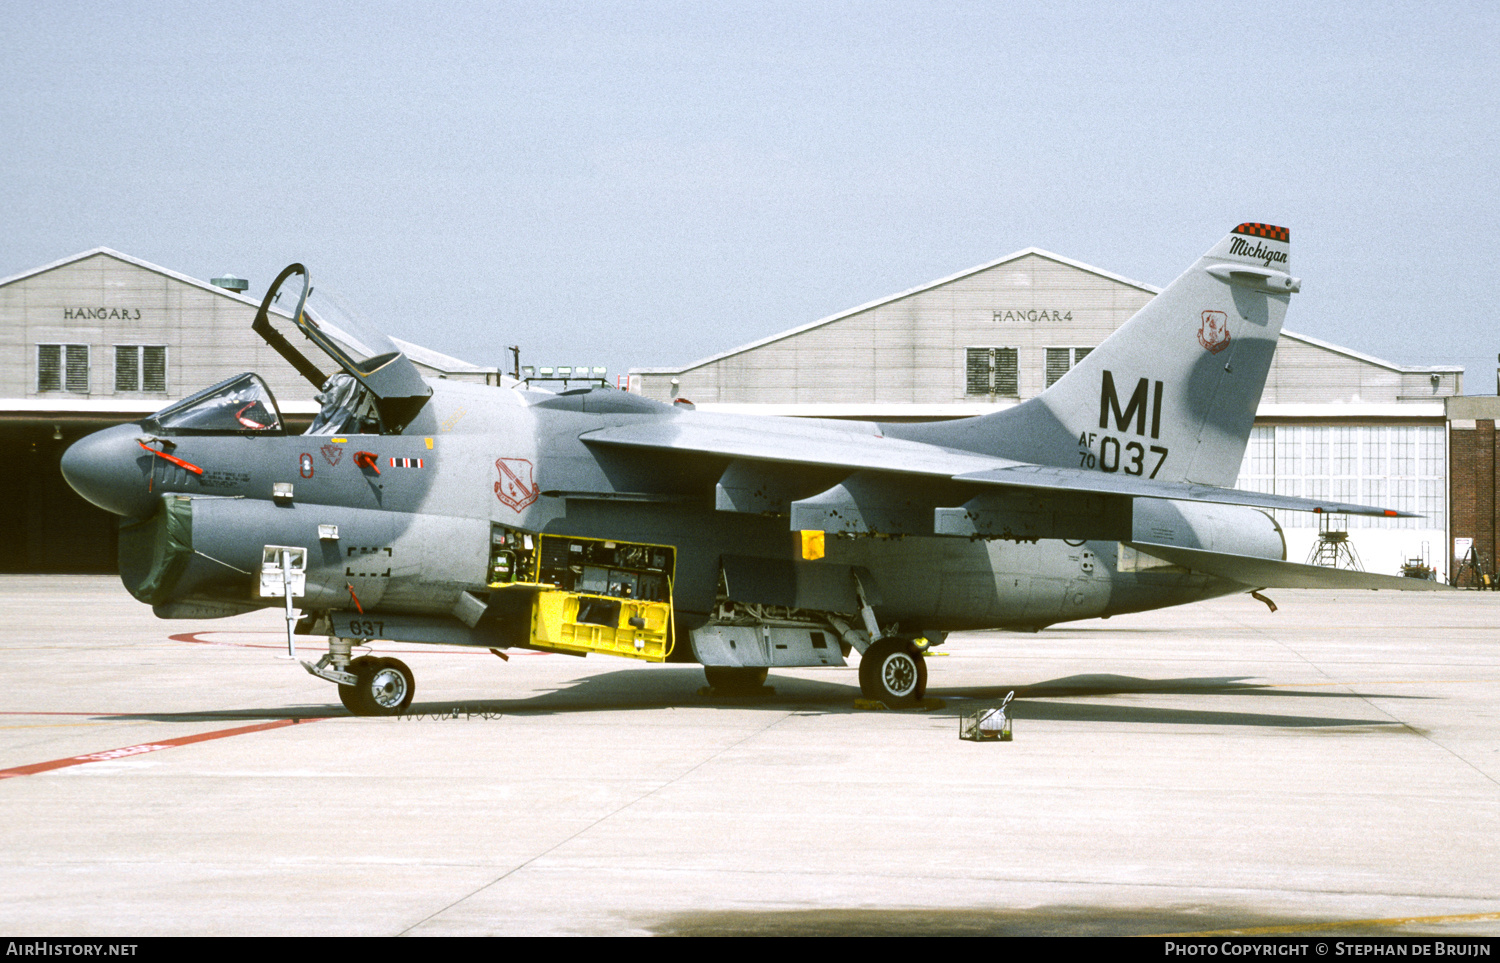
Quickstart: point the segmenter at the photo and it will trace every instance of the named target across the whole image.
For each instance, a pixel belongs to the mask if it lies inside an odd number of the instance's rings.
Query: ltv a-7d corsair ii
[[[142,420],[86,436],[64,455],[63,474],[87,500],[121,516],[119,560],[124,586],[163,618],[209,618],[280,606],[297,634],[329,637],[328,654],[307,670],[334,683],[354,714],[398,714],[411,703],[415,680],[400,660],[353,655],[363,641],[393,640],[701,663],[715,688],[759,688],[771,668],[843,664],[857,650],[862,693],[895,706],[921,699],[927,680],[924,653],[956,629],[1038,629],[1054,623],[1165,607],[1267,587],[1430,588],[1435,583],[1292,564],[1269,508],[1396,517],[1399,511],[1233,489],[1290,297],[1301,283],[1288,274],[1288,231],[1243,223],[1037,399],[990,414],[946,423],[891,424],[713,414],[605,388],[546,391],[425,379],[390,340],[319,311],[302,265],[285,268],[263,301],[253,327],[319,390],[320,412],[304,434],[290,434],[267,385],[251,372],[207,388]]]

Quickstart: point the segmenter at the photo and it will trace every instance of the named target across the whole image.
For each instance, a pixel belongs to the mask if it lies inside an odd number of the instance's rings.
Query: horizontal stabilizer
[[[1439,591],[1450,589],[1446,584],[1435,581],[1329,568],[1258,557],[1227,554],[1174,546],[1133,542],[1127,544],[1138,551],[1193,570],[1256,588],[1358,589],[1412,591]]]

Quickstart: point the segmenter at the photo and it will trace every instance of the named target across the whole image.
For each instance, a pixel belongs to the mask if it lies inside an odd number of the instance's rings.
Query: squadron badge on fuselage
[[[495,462],[499,478],[494,485],[494,490],[498,499],[513,510],[519,512],[535,501],[540,493],[533,479],[533,465],[529,460],[520,458],[500,458]]]

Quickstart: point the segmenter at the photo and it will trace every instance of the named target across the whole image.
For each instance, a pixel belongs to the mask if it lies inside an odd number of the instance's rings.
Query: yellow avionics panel
[[[670,603],[620,599],[559,591],[539,592],[533,606],[532,643],[538,647],[569,651],[596,652],[657,662],[664,661],[672,648],[669,634]]]
[[[492,539],[491,588],[540,589],[532,605],[530,644],[538,648],[572,652],[597,652],[652,661],[664,661],[672,650],[671,595],[676,553],[673,547],[576,536],[534,535],[497,527]]]

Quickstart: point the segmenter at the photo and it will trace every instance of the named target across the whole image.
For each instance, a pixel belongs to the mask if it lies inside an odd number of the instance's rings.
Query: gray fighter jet
[[[286,609],[289,634],[328,636],[328,653],[307,671],[338,684],[343,703],[355,714],[397,714],[410,706],[415,684],[401,661],[353,654],[362,642],[380,639],[702,663],[710,684],[725,691],[760,687],[773,667],[840,665],[857,650],[863,695],[898,706],[922,699],[928,675],[923,654],[955,629],[1039,629],[1054,623],[1164,607],[1267,587],[1435,588],[1435,583],[1287,563],[1283,534],[1267,508],[1398,517],[1393,510],[1228,489],[1236,478],[1296,277],[1289,276],[1286,229],[1243,223],[1039,398],[988,415],[938,424],[889,424],[713,414],[601,387],[549,392],[514,383],[500,387],[426,380],[390,340],[318,309],[302,265],[285,268],[262,303],[253,327],[319,390],[320,412],[306,433],[290,434],[264,381],[250,372],[201,391],[142,420],[83,438],[63,458],[65,478],[86,499],[120,516],[120,576],[129,591],[163,618],[215,618],[273,606]]]

